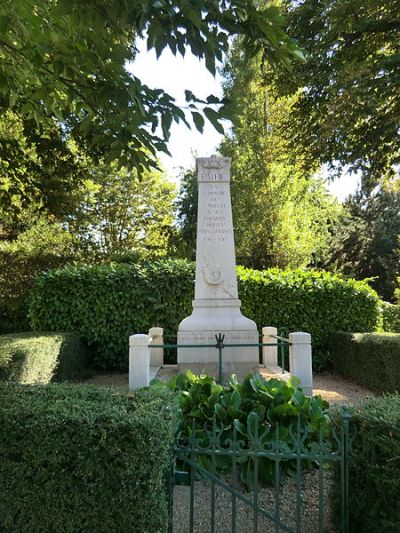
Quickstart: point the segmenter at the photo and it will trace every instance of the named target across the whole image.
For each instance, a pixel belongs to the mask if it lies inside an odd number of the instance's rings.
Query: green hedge
[[[330,352],[333,365],[341,374],[358,382],[372,390],[383,392],[397,392],[400,388],[400,334],[390,333],[344,333],[336,332],[331,335],[330,342]]]
[[[60,333],[35,333],[30,332],[5,335],[0,336],[0,380],[27,384],[40,383],[44,384],[54,381],[70,380],[88,375],[89,354],[86,343],[76,335]]]
[[[177,426],[175,400],[170,392],[163,390],[143,390],[129,397],[116,390],[75,385],[24,386],[12,384],[0,384],[0,477],[1,481],[0,500],[0,531],[12,533],[27,532],[99,533],[120,532],[153,533],[166,531],[167,509],[164,475],[170,460],[170,448]]]
[[[392,303],[381,301],[382,323],[382,327],[383,331],[388,332],[393,332],[400,333],[400,305],[390,304]]]
[[[180,321],[192,312],[191,304],[194,294],[194,264],[181,260],[168,260],[140,265],[116,264],[112,265],[69,267],[45,273],[39,278],[31,296],[30,315],[34,329],[77,331],[85,337],[94,348],[97,363],[105,368],[126,369],[128,360],[127,351],[129,334],[146,331],[153,326],[162,326],[167,334],[175,334]],[[268,325],[275,326],[286,331],[306,331],[312,333],[314,353],[314,369],[320,369],[327,364],[327,343],[332,330],[357,331],[372,331],[376,329],[379,317],[379,300],[377,294],[364,282],[342,279],[329,273],[297,270],[288,272],[275,269],[262,272],[238,267],[239,294],[244,314],[256,321],[259,328]]]
[[[393,395],[384,397],[370,399],[362,403],[358,408],[353,410],[350,427],[355,431],[355,437],[351,447],[349,466],[350,483],[349,500],[350,533],[375,533],[379,532],[396,533],[400,532],[400,505],[399,501],[400,487],[400,395]]]

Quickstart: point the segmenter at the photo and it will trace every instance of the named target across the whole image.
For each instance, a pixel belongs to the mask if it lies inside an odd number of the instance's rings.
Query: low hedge
[[[0,380],[16,382],[26,384],[40,383],[44,384],[54,381],[65,381],[83,377],[88,375],[89,353],[86,343],[77,335],[61,333],[35,333],[30,332],[5,335],[0,336]]]
[[[349,499],[349,511],[350,533],[375,533],[379,532],[396,533],[400,532],[400,396],[396,394],[378,398],[372,398],[364,402],[352,412],[351,427],[356,433],[350,450],[349,473],[350,484]]]
[[[383,392],[397,392],[400,388],[400,334],[388,333],[346,333],[336,332],[331,335],[330,342],[330,354],[334,368],[345,377],[352,379],[372,390]]]
[[[94,348],[96,362],[104,368],[126,370],[128,361],[127,351],[128,337],[131,333],[146,332],[153,326],[163,327],[166,334],[175,334],[181,320],[191,313],[194,293],[194,264],[181,260],[167,260],[137,265],[117,264],[111,265],[68,267],[44,273],[38,279],[31,296],[30,315],[33,329],[76,331],[83,335]],[[239,295],[242,301],[242,312],[256,322],[259,328],[268,325],[289,331],[306,331],[311,333],[313,340],[314,368],[318,370],[326,365],[329,334],[334,330],[355,331],[375,331],[379,318],[379,300],[377,294],[364,282],[342,279],[330,273],[298,270],[292,271],[269,270],[262,272],[238,267]]]
[[[57,531],[67,533],[85,532],[90,533],[122,532],[151,533],[166,531],[167,507],[164,474],[171,460],[170,451],[177,425],[175,401],[171,393],[165,390],[143,390],[129,397],[114,389],[74,385],[23,386],[14,384],[0,384],[0,477],[1,481],[0,500],[0,531],[11,533]]]
[[[382,322],[382,327],[383,331],[388,332],[393,332],[400,333],[400,305],[392,304],[388,302],[381,302]]]

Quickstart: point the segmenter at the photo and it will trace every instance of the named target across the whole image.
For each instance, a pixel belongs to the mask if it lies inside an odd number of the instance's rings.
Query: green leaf
[[[224,129],[222,125],[218,121],[220,117],[218,113],[212,109],[207,107],[203,110],[206,116],[211,123],[214,127],[219,133],[224,134]]]
[[[203,133],[204,123],[205,122],[203,117],[200,113],[193,111],[192,112],[192,117],[195,125],[197,129],[200,133]]]

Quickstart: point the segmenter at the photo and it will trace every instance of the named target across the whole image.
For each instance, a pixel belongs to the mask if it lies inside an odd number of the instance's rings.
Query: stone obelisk
[[[215,335],[221,333],[225,335],[224,342],[228,344],[249,344],[258,343],[258,333],[256,323],[241,314],[238,296],[230,187],[230,158],[213,157],[197,159],[198,203],[196,257],[195,297],[192,303],[193,313],[180,323],[178,331],[178,344],[215,344]],[[188,368],[195,372],[216,373],[218,366],[218,351],[213,347],[196,349],[190,348],[178,348],[178,363],[180,371],[184,371]],[[259,347],[226,347],[223,351],[223,370],[225,375],[234,372],[240,374],[257,371],[259,366]]]

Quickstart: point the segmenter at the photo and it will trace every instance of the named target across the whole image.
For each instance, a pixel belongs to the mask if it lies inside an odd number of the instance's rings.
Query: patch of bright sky
[[[188,51],[184,57],[179,55],[175,56],[167,49],[163,51],[161,56],[158,60],[154,50],[147,51],[145,42],[141,41],[138,45],[139,52],[134,62],[129,65],[128,69],[151,88],[161,88],[176,99],[178,105],[182,107],[186,105],[184,94],[185,89],[191,90],[198,98],[205,98],[211,94],[222,97],[222,79],[218,72],[215,78],[206,68],[205,64]],[[199,133],[193,125],[191,130],[182,123],[172,125],[170,141],[168,146],[172,157],[162,154],[160,156],[161,162],[170,178],[175,182],[179,182],[181,169],[194,167],[196,157],[208,156],[214,153],[223,136],[217,132],[206,119],[203,134]],[[341,201],[356,190],[360,179],[355,175],[345,174],[331,183],[327,184],[328,190]]]
[[[161,88],[176,99],[178,105],[185,107],[186,103],[184,93],[185,89],[190,90],[199,98],[205,98],[211,94],[222,97],[221,78],[217,73],[215,79],[207,69],[203,61],[199,61],[193,54],[187,52],[184,58],[178,54],[174,56],[168,49],[164,50],[158,61],[154,50],[147,51],[145,42],[141,41],[138,46],[139,52],[135,60],[129,67],[130,71],[151,88]],[[179,178],[180,167],[189,168],[194,166],[196,156],[205,157],[213,154],[222,139],[222,135],[217,132],[206,119],[202,135],[192,124],[192,129],[188,129],[183,123],[172,125],[170,141],[168,146],[172,157],[162,154],[160,156],[161,161],[169,176],[175,180]],[[191,118],[189,112],[187,118]]]

